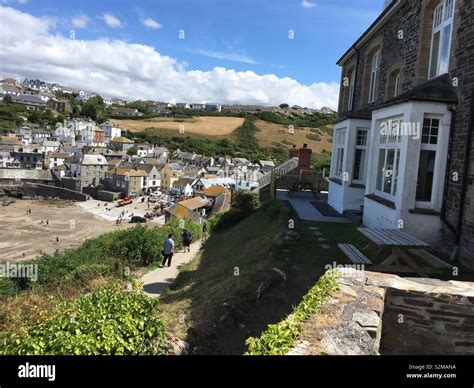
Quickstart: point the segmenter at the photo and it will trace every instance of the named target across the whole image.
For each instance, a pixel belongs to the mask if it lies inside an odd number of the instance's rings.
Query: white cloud
[[[213,58],[237,62],[240,62],[250,64],[256,64],[260,63],[256,61],[244,54],[223,52],[218,51],[201,49],[192,50],[193,53]]]
[[[82,13],[81,14],[71,20],[71,24],[75,27],[80,28],[85,28],[87,25],[90,19],[89,18],[86,14]]]
[[[3,4],[11,4],[16,3],[21,4],[23,5],[28,3],[28,0],[1,0],[0,3]]]
[[[215,101],[223,103],[242,103],[276,105],[285,103],[318,108],[324,106],[336,108],[338,100],[339,85],[335,83],[314,83],[310,85],[303,85],[297,81],[287,77],[281,78],[273,74],[259,75],[252,71],[237,71],[221,67],[216,67],[210,71],[188,70],[183,62],[160,53],[150,46],[118,40],[72,40],[52,31],[54,19],[38,18],[8,7],[1,7],[2,31],[0,35],[0,73],[12,76],[36,78],[93,91],[108,97],[196,102]]]
[[[145,26],[152,29],[159,29],[163,26],[161,24],[150,18],[141,18],[140,20],[144,26]]]
[[[122,28],[123,26],[121,20],[114,16],[113,14],[109,13],[104,13],[101,17],[102,20],[111,28]]]
[[[305,8],[313,8],[317,6],[317,4],[309,1],[307,0],[302,0],[301,5],[302,6]]]

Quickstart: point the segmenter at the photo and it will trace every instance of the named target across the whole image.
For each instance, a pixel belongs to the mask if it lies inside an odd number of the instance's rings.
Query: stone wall
[[[451,74],[459,83],[458,89],[461,96],[460,102],[456,109],[455,127],[453,133],[450,169],[448,173],[449,180],[447,192],[445,197],[446,205],[446,217],[449,223],[455,227],[457,223],[462,189],[462,182],[464,178],[464,165],[469,162],[468,179],[465,205],[462,212],[463,216],[461,235],[461,260],[467,266],[474,269],[474,230],[474,135],[471,142],[471,152],[467,161],[465,155],[468,131],[473,129],[471,123],[474,118],[470,116],[470,112],[474,87],[474,1],[461,0],[463,4],[457,15],[458,19],[457,38],[455,44],[456,67]],[[452,252],[454,245],[454,235],[448,228],[444,227],[442,241],[447,252]]]
[[[344,66],[342,73],[347,74],[356,59],[358,71],[356,81],[353,106],[355,111],[370,106],[375,107],[388,99],[386,92],[389,73],[395,70],[393,64],[399,64],[401,71],[401,94],[410,90],[417,84],[417,67],[418,53],[420,45],[420,29],[422,13],[422,3],[418,1],[414,2],[408,1],[385,23],[373,38],[368,40],[359,50],[358,61],[355,53]],[[375,103],[368,104],[368,92],[370,81],[371,56],[379,49],[381,50],[381,59],[379,76],[377,87]],[[339,116],[342,117],[347,109],[347,104],[341,103],[348,98],[340,97]],[[341,83],[341,96],[347,94],[350,90]],[[399,39],[399,31],[403,32],[403,39]]]
[[[461,295],[445,294],[434,294],[407,290],[389,289],[386,296],[386,300],[382,331],[383,340],[381,354],[397,354],[402,346],[404,354],[474,354],[474,298],[465,297]],[[444,282],[440,282],[440,286],[444,287]]]
[[[411,355],[423,354],[440,355],[474,355],[474,283],[454,281],[443,281],[435,279],[403,278],[395,275],[364,271],[348,268],[342,270],[338,279],[339,291],[335,292],[330,299],[321,305],[315,315],[304,323],[300,341],[290,354],[366,355],[384,354]]]
[[[87,201],[87,196],[81,193],[64,188],[57,187],[39,184],[25,183],[23,188],[25,195],[30,196],[54,197],[53,198],[59,197],[60,199],[80,201]]]

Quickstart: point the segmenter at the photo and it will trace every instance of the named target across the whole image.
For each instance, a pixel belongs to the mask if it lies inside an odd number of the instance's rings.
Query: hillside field
[[[332,131],[333,125],[326,125],[327,130],[304,127],[295,127],[294,131],[290,132],[287,126],[272,123],[261,120],[257,120],[255,124],[259,131],[255,133],[260,146],[265,147],[273,147],[281,145],[290,148],[294,143],[298,148],[306,143],[312,149],[314,153],[320,154],[324,152],[331,152],[332,146],[332,138],[330,128]]]
[[[232,133],[243,124],[245,118],[237,117],[223,117],[197,116],[189,119],[155,118],[141,120],[113,119],[112,121],[117,124],[122,128],[134,132],[141,132],[148,128],[152,128],[175,131],[179,134],[180,128],[184,128],[184,132],[205,136],[216,137],[223,137]]]

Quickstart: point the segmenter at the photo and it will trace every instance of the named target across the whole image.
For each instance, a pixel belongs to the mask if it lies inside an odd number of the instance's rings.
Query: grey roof
[[[105,157],[101,155],[91,154],[84,154],[82,158],[82,165],[108,165],[108,163]]]
[[[187,185],[187,184],[191,185],[196,179],[192,177],[183,177],[185,176],[181,177],[173,183],[172,187],[183,187]]]
[[[16,169],[0,169],[0,180],[4,179],[5,180],[9,180],[13,179],[18,180],[35,180],[52,181],[54,180],[52,174],[50,170],[23,169],[19,169],[15,168]]]
[[[33,104],[46,105],[46,103],[38,97],[30,95],[19,95],[17,96],[12,96],[12,101],[16,101],[24,103],[29,103]]]

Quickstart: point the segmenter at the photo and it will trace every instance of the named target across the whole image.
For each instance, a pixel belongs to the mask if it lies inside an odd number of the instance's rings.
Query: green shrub
[[[310,140],[316,141],[320,141],[321,139],[320,135],[315,133],[309,133],[311,134],[306,134],[306,136],[305,137]]]
[[[300,303],[286,319],[276,324],[268,325],[268,329],[258,338],[252,337],[248,338],[246,342],[248,348],[247,355],[286,355],[293,347],[301,332],[303,322],[310,317],[314,315],[320,305],[329,298],[331,292],[338,289],[336,274],[329,272],[322,276],[315,286],[305,295]]]
[[[238,191],[232,196],[231,211],[247,215],[251,213],[256,210],[259,206],[259,202],[258,193],[254,192],[242,191]]]
[[[0,354],[7,355],[157,355],[166,353],[168,346],[165,339],[164,324],[156,314],[158,301],[144,295],[141,290],[141,286],[137,283],[130,292],[123,290],[121,285],[116,283],[99,289],[90,296],[83,297],[73,302],[67,302],[61,308],[59,313],[43,324],[28,328],[25,334],[2,334],[4,346],[0,350]]]
[[[76,287],[87,287],[87,283],[96,278],[105,277],[124,278],[125,274],[124,268],[135,269],[139,267],[148,266],[162,259],[162,250],[163,244],[169,233],[173,233],[177,249],[182,248],[182,234],[184,228],[190,230],[195,241],[202,237],[202,227],[187,220],[180,221],[175,220],[159,228],[154,228],[141,225],[131,228],[106,234],[86,241],[79,247],[49,254],[44,254],[33,260],[28,260],[25,264],[38,264],[38,279],[36,283],[24,278],[14,279],[0,279],[0,299],[14,295],[19,291],[28,289],[41,291],[55,290],[61,285],[68,285]]]
[[[16,282],[9,278],[0,278],[0,299],[16,295],[20,290],[17,283]]]

